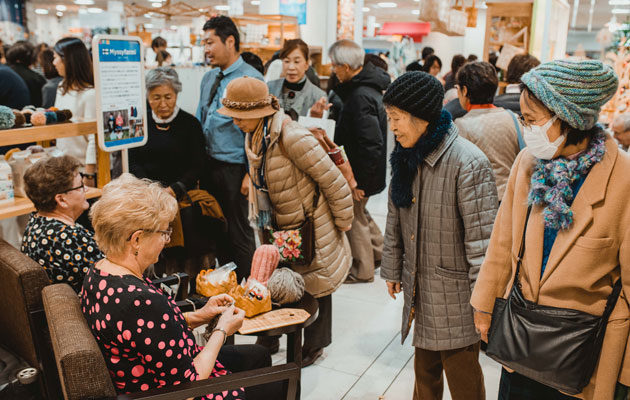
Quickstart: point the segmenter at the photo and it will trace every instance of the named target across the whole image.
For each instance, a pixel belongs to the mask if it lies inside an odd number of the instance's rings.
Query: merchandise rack
[[[80,121],[22,128],[4,130],[0,131],[0,146],[8,146],[34,142],[40,143],[60,138],[79,136],[97,133],[96,121]],[[99,197],[102,192],[101,188],[111,180],[110,169],[109,153],[103,151],[97,146],[97,188],[88,188],[86,195],[87,199]],[[26,198],[16,196],[14,202],[0,205],[0,219],[4,219],[27,214],[36,210],[31,201]]]

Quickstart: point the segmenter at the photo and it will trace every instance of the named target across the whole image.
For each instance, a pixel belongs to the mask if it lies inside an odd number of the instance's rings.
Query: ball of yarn
[[[58,122],[57,121],[57,116],[55,112],[53,111],[47,111],[45,112],[46,120],[46,124],[50,124]]]
[[[36,112],[31,115],[31,116],[30,120],[32,124],[36,126],[45,125],[47,120],[46,116],[44,112]]]
[[[19,111],[17,110],[12,110],[15,117],[15,122],[14,127],[17,128],[22,127],[26,122],[25,116]]]
[[[31,117],[34,112],[34,111],[25,108],[21,111],[25,118],[25,123],[27,124],[31,124]]]
[[[10,108],[5,106],[0,106],[0,129],[8,129],[12,128],[15,124],[15,116]]]
[[[269,279],[267,286],[271,296],[272,302],[282,304],[294,303],[300,300],[304,294],[305,283],[303,278],[300,274],[295,272],[288,268],[278,268],[273,273]]]
[[[72,117],[72,112],[69,110],[56,110],[54,111],[55,113],[57,118],[57,122],[65,122],[71,119]]]

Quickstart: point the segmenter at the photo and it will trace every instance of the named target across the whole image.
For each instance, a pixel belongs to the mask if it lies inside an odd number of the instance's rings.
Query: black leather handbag
[[[488,337],[487,355],[501,364],[533,380],[571,395],[580,393],[590,380],[598,361],[609,317],[615,306],[621,290],[621,279],[617,280],[608,299],[602,316],[597,316],[577,310],[540,305],[524,298],[519,280],[519,274],[525,247],[525,235],[531,210],[531,205],[528,210],[518,257],[516,271],[511,291],[507,299],[497,298],[494,305],[491,324]]]

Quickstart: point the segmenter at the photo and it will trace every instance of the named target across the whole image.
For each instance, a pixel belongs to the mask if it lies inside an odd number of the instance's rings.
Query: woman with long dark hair
[[[41,66],[44,76],[47,80],[46,84],[42,87],[42,107],[47,108],[52,107],[55,103],[56,96],[59,85],[63,79],[59,74],[53,63],[55,53],[49,49],[45,49],[39,53],[38,58],[39,65]]]
[[[55,101],[55,107],[62,109],[68,109],[72,111],[74,118],[89,120],[94,120],[96,116],[95,95],[92,62],[88,50],[82,41],[77,38],[63,38],[54,45],[54,59],[53,63],[59,74],[63,78],[58,89]],[[95,135],[82,136],[57,139],[57,147],[65,152],[85,162],[86,184],[95,186],[96,156]]]

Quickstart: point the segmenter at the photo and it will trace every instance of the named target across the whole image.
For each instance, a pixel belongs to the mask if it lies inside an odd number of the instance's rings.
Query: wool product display
[[[273,273],[269,279],[267,285],[273,302],[283,305],[297,302],[304,296],[305,284],[303,277],[299,273],[295,272],[288,268],[278,268]]]
[[[4,106],[0,106],[0,130],[3,129],[10,129],[14,127],[16,118],[11,108]]]
[[[592,60],[580,61],[557,60],[542,64],[522,76],[521,80],[535,96],[539,100],[562,120],[566,122],[575,129],[587,130],[593,127],[597,121],[602,107],[613,97],[617,90],[619,80],[612,68],[599,61]]]
[[[36,112],[31,115],[30,120],[32,124],[32,125],[37,126],[46,125],[47,120],[46,116],[44,112]]]
[[[43,125],[58,123],[62,122],[66,122],[72,118],[72,112],[69,110],[59,110],[51,111],[50,109],[46,111],[38,111],[32,114],[30,118],[32,124],[36,126]]]
[[[418,168],[426,156],[436,149],[441,143],[448,132],[452,124],[451,114],[443,110],[439,119],[434,123],[430,123],[427,128],[427,132],[423,134],[413,148],[403,148],[398,142],[390,158],[390,163],[392,167],[391,192],[391,197],[395,206],[399,208],[406,208],[410,206],[412,202],[413,195],[411,191],[413,180],[417,174]]]
[[[573,213],[569,205],[575,196],[571,185],[581,177],[586,176],[592,167],[603,159],[605,152],[605,146],[606,134],[601,130],[590,142],[589,148],[573,160],[562,157],[550,160],[538,160],[534,168],[531,178],[531,185],[528,199],[529,205],[545,205],[543,213],[546,228],[559,230],[567,230],[573,222]]]
[[[26,122],[25,116],[19,111],[17,110],[12,110],[15,117],[15,121],[14,128],[19,128],[23,126]]]

